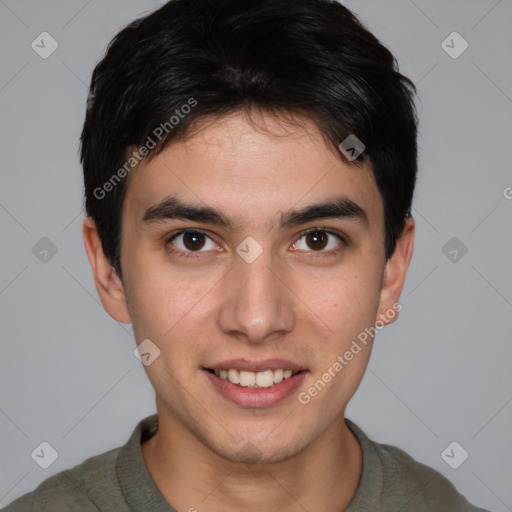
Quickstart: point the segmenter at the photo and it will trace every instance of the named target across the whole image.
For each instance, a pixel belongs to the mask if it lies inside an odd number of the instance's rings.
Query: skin
[[[350,346],[359,333],[380,319],[384,325],[395,320],[399,314],[388,315],[400,296],[414,247],[414,221],[410,218],[391,258],[385,261],[383,203],[369,166],[357,167],[344,164],[337,153],[327,146],[316,127],[304,118],[298,126],[261,112],[259,123],[250,122],[241,111],[208,124],[186,141],[175,142],[150,162],[143,161],[130,176],[122,214],[121,262],[122,282],[104,255],[93,219],[84,220],[84,240],[98,292],[106,311],[119,322],[132,323],[137,344],[148,338],[161,350],[160,357],[144,368],[156,392],[159,432],[140,447],[151,477],[165,498],[179,511],[257,511],[336,511],[345,510],[356,492],[362,469],[362,453],[358,442],[344,422],[345,408],[361,382],[371,352],[371,340],[306,406],[297,401],[298,392],[307,390]],[[280,357],[303,365],[309,372],[299,390],[274,406],[257,409],[235,405],[217,392],[200,369],[231,358],[261,359]],[[280,213],[342,195],[348,197],[366,211],[369,221],[368,228],[350,218],[324,219],[281,231],[275,223]],[[148,223],[141,221],[146,209],[172,194],[185,202],[216,207],[233,219],[237,230],[231,231],[200,222],[181,220]],[[192,257],[181,257],[169,252],[169,235],[183,228],[198,228],[208,232],[199,254],[184,245],[184,236],[174,240],[174,249]],[[320,250],[301,232],[309,228],[328,228],[346,235],[347,244],[328,234],[329,245]],[[236,247],[249,235],[261,245],[263,253],[250,265],[237,254]],[[321,256],[338,247],[339,254]]]

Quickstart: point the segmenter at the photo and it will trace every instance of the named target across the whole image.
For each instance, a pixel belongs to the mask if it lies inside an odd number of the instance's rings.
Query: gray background
[[[416,247],[402,297],[403,309],[398,322],[384,329],[378,336],[367,373],[346,414],[377,441],[396,445],[448,477],[471,502],[495,511],[512,510],[512,377],[510,372],[512,320],[512,199],[512,176],[509,152],[512,140],[512,0],[449,1],[403,0],[385,1],[345,1],[397,57],[401,70],[419,86],[420,138],[420,173],[413,213],[417,222]],[[146,0],[112,1],[0,0],[0,89],[1,123],[0,224],[2,228],[0,290],[1,365],[0,370],[0,507],[5,505],[53,474],[125,442],[138,420],[155,411],[153,392],[139,361],[132,354],[135,344],[130,326],[115,323],[106,313],[99,302],[81,238],[82,184],[77,152],[90,74],[112,37],[131,20],[164,3]],[[58,459],[46,470],[35,463],[30,454],[44,440],[58,451]],[[30,46],[42,31],[50,33],[60,46],[48,59],[42,59]],[[470,454],[458,469],[451,469],[440,454],[454,440]],[[467,50],[455,60],[440,45],[455,30],[470,44]],[[58,252],[44,255],[45,241],[33,248],[43,236],[51,240]],[[460,49],[460,40],[449,44]],[[461,258],[463,245],[469,250]]]

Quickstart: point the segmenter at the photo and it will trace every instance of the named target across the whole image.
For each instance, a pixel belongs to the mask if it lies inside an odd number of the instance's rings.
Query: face
[[[106,309],[119,321],[132,322],[137,344],[149,338],[150,353],[159,355],[144,369],[156,391],[159,414],[189,432],[201,444],[225,459],[244,462],[256,456],[262,462],[280,461],[298,453],[343,418],[345,407],[360,383],[370,355],[371,337],[364,346],[357,338],[380,317],[385,324],[395,318],[387,313],[398,299],[412,249],[412,240],[399,246],[392,259],[385,263],[383,203],[369,167],[349,167],[326,145],[317,129],[304,119],[299,128],[262,114],[265,130],[253,125],[239,112],[209,124],[189,140],[174,143],[150,162],[144,162],[131,174],[122,214],[121,263],[123,274],[122,292],[99,291]]]

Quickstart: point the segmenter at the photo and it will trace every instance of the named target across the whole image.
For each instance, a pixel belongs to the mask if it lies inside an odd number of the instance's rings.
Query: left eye
[[[345,240],[339,234],[325,229],[314,228],[302,234],[298,241],[293,244],[293,247],[300,250],[313,250],[313,252],[323,252],[327,253],[332,252],[336,252],[338,246],[342,244]],[[338,239],[338,243],[328,239],[334,237]],[[306,244],[301,244],[302,239],[306,241]],[[309,246],[309,249],[305,246],[305,245]]]

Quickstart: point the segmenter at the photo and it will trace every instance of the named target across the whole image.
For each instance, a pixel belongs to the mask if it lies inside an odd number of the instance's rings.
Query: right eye
[[[219,247],[204,231],[195,229],[184,229],[175,233],[168,239],[166,243],[169,247],[170,252],[178,256],[189,257],[195,257],[193,253],[207,252],[205,251],[201,251],[207,244],[208,239],[211,243],[210,250],[214,250]]]

